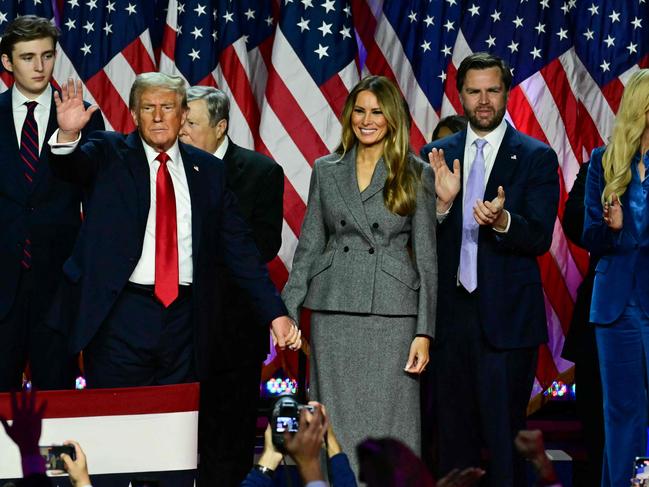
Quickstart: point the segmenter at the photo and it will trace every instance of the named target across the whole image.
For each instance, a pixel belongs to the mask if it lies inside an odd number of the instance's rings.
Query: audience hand
[[[70,477],[70,481],[73,487],[83,487],[91,485],[91,484],[88,472],[86,457],[78,442],[69,439],[65,444],[74,446],[76,455],[76,460],[72,460],[70,456],[65,453],[61,454],[61,458]]]
[[[516,447],[521,454],[523,456],[531,462],[535,469],[539,478],[539,482],[543,485],[553,484],[557,482],[556,475],[552,464],[545,451],[542,433],[540,430],[520,430],[514,441]]]
[[[328,428],[328,420],[325,415],[322,406],[317,403],[309,403],[314,405],[314,410],[313,414],[304,409],[300,414],[300,422],[298,432],[294,434],[285,433],[285,446],[286,450],[295,461],[305,484],[311,481],[324,479],[321,469],[320,462],[320,455],[324,440],[324,436]]]
[[[485,473],[485,471],[479,468],[474,467],[470,467],[460,471],[458,468],[451,471],[443,478],[437,481],[436,486],[439,487],[469,487],[475,485]]]
[[[11,403],[13,419],[11,427],[5,417],[0,417],[0,420],[7,434],[16,444],[19,448],[22,456],[31,455],[39,455],[38,443],[40,438],[41,432],[42,418],[47,405],[47,401],[42,401],[39,407],[36,409],[36,391],[33,389],[29,391],[22,389],[21,394],[20,406],[18,403],[16,392],[11,392]]]
[[[281,462],[283,457],[282,453],[278,452],[275,447],[272,440],[272,431],[270,423],[266,428],[264,435],[264,449],[257,463],[262,466],[275,471]]]

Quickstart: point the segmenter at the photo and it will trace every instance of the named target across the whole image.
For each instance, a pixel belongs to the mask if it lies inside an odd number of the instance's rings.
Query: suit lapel
[[[192,251],[194,266],[197,266],[198,247],[201,240],[202,223],[206,204],[199,204],[202,202],[208,202],[208,192],[205,177],[201,177],[199,166],[195,164],[183,143],[179,142],[179,146],[187,181],[191,204],[192,217]]]
[[[132,176],[135,183],[137,198],[137,214],[138,222],[142,228],[146,227],[151,202],[150,193],[150,170],[149,166],[141,139],[137,130],[127,136],[125,153],[123,157]]]
[[[384,188],[387,175],[387,169],[383,160],[383,158],[380,158],[376,165],[376,166],[369,185],[364,191],[360,193],[362,203],[366,201]],[[357,173],[354,171],[355,175]]]
[[[19,145],[16,139],[16,132],[13,115],[12,100],[12,88],[0,94],[0,112],[6,115],[0,117],[0,140],[2,143],[3,154],[0,158],[0,171],[3,175],[3,179],[7,181],[6,190],[21,200],[25,199],[27,195],[28,184],[23,174],[22,165],[19,152]]]
[[[515,130],[508,124],[505,134],[501,143],[488,180],[484,195],[484,200],[491,200],[497,196],[497,187],[502,185],[507,193],[507,187],[518,167],[518,159],[522,156],[518,153],[521,142]]]
[[[335,168],[333,172],[335,180],[342,198],[353,217],[358,227],[370,243],[374,241],[366,216],[358,186],[357,180],[355,158],[356,160],[356,147],[345,155]]]

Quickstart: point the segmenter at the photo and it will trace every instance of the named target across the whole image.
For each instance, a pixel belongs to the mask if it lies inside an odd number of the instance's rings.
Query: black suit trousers
[[[460,286],[454,292],[454,305],[455,315],[450,323],[445,323],[444,340],[434,350],[434,365],[438,443],[438,476],[445,476],[451,469],[484,465],[488,473],[482,484],[494,487],[526,486],[524,461],[516,451],[513,441],[517,431],[525,427],[526,410],[534,380],[537,358],[537,347],[505,350],[492,347],[486,340],[479,321],[480,316],[478,290],[470,294]],[[507,326],[507,317],[503,316],[503,326]]]
[[[45,325],[45,319],[50,302],[49,296],[45,296],[42,290],[35,281],[33,270],[22,270],[14,301],[9,313],[0,322],[0,392],[20,389],[22,385],[22,373],[29,362],[32,385],[40,390],[74,389],[77,369],[75,358],[68,352],[66,338],[61,334]]]

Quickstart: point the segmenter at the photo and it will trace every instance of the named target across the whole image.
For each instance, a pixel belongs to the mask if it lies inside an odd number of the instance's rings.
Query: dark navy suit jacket
[[[633,291],[637,289],[638,295],[645,297],[637,303],[648,316],[649,314],[649,277],[649,231],[640,231],[629,210],[630,206],[629,197],[633,188],[629,185],[626,192],[620,197],[623,210],[623,229],[619,232],[612,232],[603,220],[601,198],[605,184],[602,163],[605,146],[593,150],[586,183],[584,231],[583,236],[584,244],[589,251],[602,255],[596,267],[590,314],[590,322],[601,324],[611,323],[620,317]],[[639,193],[635,198],[643,198]],[[642,217],[649,218],[646,212]],[[643,197],[649,199],[649,193]]]
[[[489,227],[480,227],[478,247],[478,294],[480,306],[480,321],[487,341],[494,347],[505,349],[535,346],[547,341],[547,327],[540,272],[536,257],[547,251],[551,244],[559,197],[558,164],[556,154],[550,147],[514,129],[508,124],[485,190],[484,201],[496,198],[498,186],[503,186],[506,195],[505,208],[510,212],[511,222],[508,233],[499,234]],[[456,286],[461,244],[463,187],[457,196],[446,219],[438,225],[437,234],[438,268],[439,276],[437,318],[439,339],[452,332],[446,324],[453,322],[453,290]],[[426,161],[432,147],[444,149],[446,161],[451,169],[454,159],[459,159],[463,170],[463,163],[466,134],[466,130],[426,145],[421,152]]]
[[[35,301],[41,301],[46,307],[61,279],[63,262],[70,256],[81,222],[80,216],[83,191],[81,187],[53,178],[46,147],[42,147],[34,182],[28,185],[23,174],[23,164],[19,155],[19,143],[16,139],[12,105],[12,89],[0,94],[0,182],[0,280],[0,320],[6,316],[14,301],[19,279],[25,239],[29,236],[31,242],[32,270],[38,289],[34,297]],[[105,129],[101,113],[95,112],[84,132],[84,136],[92,131]],[[50,114],[45,136],[45,144],[57,127],[55,105],[52,99]]]
[[[79,351],[88,344],[106,318],[133,271],[140,257],[150,204],[149,168],[140,136],[136,131],[127,136],[112,132],[98,132],[69,156],[50,155],[53,168],[60,178],[84,184],[90,191],[88,209],[72,255],[63,266],[67,283],[61,296],[58,316],[54,314],[55,325],[70,333],[72,351]],[[261,261],[249,228],[238,212],[235,196],[225,187],[225,172],[223,162],[203,151],[179,142],[191,199],[192,214],[193,294],[193,322],[197,372],[202,380],[208,368],[210,338],[217,324],[219,303],[216,295],[218,266],[218,256],[222,255],[231,275],[241,287],[248,292],[266,324],[287,312]],[[237,345],[231,342],[230,352],[233,360],[237,358]]]
[[[227,150],[223,158],[226,170],[227,187],[235,194],[242,215],[251,228],[254,240],[264,262],[270,262],[277,254],[280,248],[283,217],[283,202],[284,174],[281,166],[266,156],[239,146],[229,140]],[[266,358],[269,346],[268,323],[262,322],[247,293],[240,288],[225,269],[219,292],[224,304],[221,326],[212,343],[213,363],[217,370],[222,370],[257,364]],[[236,361],[229,360],[227,351],[233,343],[239,344],[240,355]]]

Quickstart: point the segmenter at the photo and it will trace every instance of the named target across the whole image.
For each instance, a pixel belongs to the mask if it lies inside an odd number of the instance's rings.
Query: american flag
[[[563,193],[551,250],[539,259],[543,277],[550,342],[541,348],[536,387],[538,393],[573,365],[559,357],[569,324],[577,288],[587,268],[587,255],[567,241],[560,227],[564,201],[581,163],[588,159],[591,149],[607,141],[626,80],[638,67],[649,67],[649,4],[644,0],[155,0],[166,9],[161,46],[151,46],[150,30],[161,26],[151,25],[152,0],[0,0],[0,29],[17,14],[35,13],[54,18],[62,31],[55,76],[59,83],[71,75],[83,79],[90,98],[99,104],[109,125],[124,132],[134,128],[127,109],[128,90],[136,73],[157,69],[182,75],[188,83],[218,86],[233,99],[229,134],[236,143],[266,153],[283,166],[286,175],[283,243],[278,258],[271,263],[271,273],[279,287],[285,282],[299,235],[313,160],[335,149],[340,133],[339,113],[350,89],[363,74],[384,74],[397,82],[409,104],[413,120],[412,143],[415,152],[427,141],[440,117],[462,111],[455,87],[456,67],[471,52],[488,51],[505,58],[513,69],[514,82],[506,117],[518,129],[552,145],[559,157]],[[160,48],[160,61],[156,64],[153,53]]]

